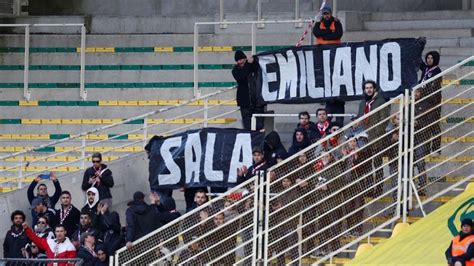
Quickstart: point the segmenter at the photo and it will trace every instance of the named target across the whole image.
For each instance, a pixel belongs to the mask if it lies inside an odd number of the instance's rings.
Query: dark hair
[[[66,225],[61,224],[59,224],[54,227],[56,231],[57,228],[63,228],[66,232],[67,230],[65,226]]]
[[[43,186],[47,188],[46,184],[42,183],[38,185],[37,189],[38,189]]]
[[[326,114],[327,116],[327,110],[324,108],[319,108],[316,110],[316,114],[317,116],[320,111],[324,111]]]
[[[38,221],[41,219],[45,219],[47,224],[49,225],[49,219],[47,215],[43,215],[42,217],[38,217]]]
[[[202,193],[207,194],[205,190],[203,189],[198,189],[195,193],[195,194],[200,193]]]
[[[23,212],[20,210],[14,210],[16,211],[12,212],[11,216],[11,220],[13,223],[15,216],[19,215],[22,216],[23,221],[25,221],[25,216],[24,212]]]
[[[303,111],[298,114],[298,118],[302,118],[300,117],[304,115],[309,117],[307,118],[310,119],[310,115],[309,112],[305,111]]]
[[[80,216],[85,215],[87,215],[91,220],[92,218],[92,213],[88,210],[85,209],[80,212]]]
[[[91,157],[92,158],[99,158],[102,162],[102,157],[101,153],[97,152],[94,152]]]
[[[371,80],[365,80],[362,85],[362,89],[364,90],[365,89],[365,85],[371,83],[369,84],[373,84],[372,85],[376,91],[380,91],[379,90],[378,84],[375,81]]]
[[[60,195],[62,196],[62,195],[66,194],[70,196],[71,197],[72,197],[70,192],[65,190],[66,191],[62,191]]]

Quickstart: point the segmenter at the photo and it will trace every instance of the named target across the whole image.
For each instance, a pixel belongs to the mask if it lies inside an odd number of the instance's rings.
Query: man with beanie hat
[[[232,70],[232,74],[237,83],[237,94],[236,96],[237,104],[240,108],[242,119],[244,129],[249,130],[251,129],[251,119],[253,114],[264,112],[264,107],[256,106],[256,92],[255,88],[256,84],[256,79],[258,68],[258,64],[254,56],[248,58],[243,51],[237,50],[234,57],[236,64]],[[257,130],[263,129],[263,118],[257,118]]]
[[[467,218],[462,220],[461,225],[461,230],[458,235],[454,238],[445,253],[446,258],[449,265],[454,266],[474,266],[474,236],[472,231],[473,227],[473,223],[471,219]]]

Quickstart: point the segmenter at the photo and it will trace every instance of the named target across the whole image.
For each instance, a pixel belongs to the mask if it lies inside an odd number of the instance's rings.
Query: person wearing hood
[[[91,155],[92,159],[93,166],[87,169],[86,170],[83,177],[82,187],[83,191],[87,191],[90,187],[96,187],[99,193],[99,201],[106,201],[109,208],[112,204],[112,195],[110,190],[114,185],[114,180],[112,175],[112,171],[106,165],[102,163],[102,155],[99,153],[95,153]]]
[[[54,186],[55,190],[53,195],[49,196],[48,192],[48,188],[45,183],[41,183],[42,180],[41,175],[37,176],[31,183],[28,188],[27,193],[28,200],[31,205],[35,198],[42,198],[45,203],[47,208],[55,209],[54,208],[60,197],[62,190],[60,183],[57,176],[54,172],[50,172],[50,179]],[[37,218],[37,213],[32,208],[31,212],[34,222]],[[37,186],[37,193],[35,197],[34,190]]]
[[[269,167],[269,165],[265,159],[264,152],[260,147],[254,147],[252,152],[253,158],[253,164],[249,167],[245,166],[245,165],[241,168],[237,170],[237,175],[238,183],[240,183],[244,182],[249,179],[258,174],[259,171],[266,171]]]
[[[97,259],[95,262],[94,266],[108,266],[109,264],[109,255],[107,254],[114,254],[112,253],[108,253],[108,251],[105,245],[105,244],[103,245],[98,245],[96,249]]]
[[[308,137],[306,130],[303,128],[297,128],[294,133],[293,136],[293,140],[292,145],[289,149],[288,151],[288,155],[291,156],[311,145],[311,143]]]
[[[446,251],[445,254],[449,266],[474,266],[474,244],[473,223],[471,219],[467,218],[462,220],[461,225],[461,230],[457,236],[452,240],[450,245]]]
[[[321,44],[337,44],[341,43],[341,39],[343,34],[343,28],[341,22],[337,18],[332,15],[332,11],[331,7],[326,5],[321,10],[322,17],[320,21],[316,22],[313,28],[313,33],[316,38],[316,44],[320,45]]]
[[[390,110],[390,105],[376,112],[372,112],[387,102],[382,95],[378,85],[375,81],[367,80],[363,83],[363,90],[364,96],[359,105],[358,117],[367,116],[364,120],[364,124],[370,143],[366,144],[371,146],[366,148],[375,151],[383,151],[386,147],[385,139],[379,137],[385,135],[385,130],[389,122]],[[374,182],[379,183],[383,178],[383,168],[381,167],[383,164],[383,152],[373,157],[372,161],[374,169],[378,169],[375,174]],[[382,192],[383,184],[377,187],[374,191],[373,197],[378,197]]]
[[[264,149],[265,159],[268,163],[269,168],[270,167],[277,164],[277,159],[280,158],[284,160],[288,157],[288,153],[285,148],[282,144],[278,133],[274,131],[271,131],[265,138]]]
[[[258,113],[264,113],[264,108],[260,106],[257,106],[256,101],[255,80],[258,69],[258,64],[255,56],[247,57],[243,51],[237,50],[235,53],[234,57],[236,64],[232,70],[232,74],[237,83],[237,92],[236,96],[237,104],[240,108],[242,118],[243,128],[247,130],[251,130],[251,119],[253,114]],[[257,118],[257,130],[263,129],[263,118]]]
[[[133,194],[133,200],[128,203],[128,207],[126,211],[126,245],[129,249],[133,247],[133,241],[134,241],[146,235],[161,226],[157,213],[154,207],[151,206],[144,202],[145,195],[142,192],[138,191]]]
[[[78,250],[81,244],[80,239],[81,241],[81,236],[85,233],[89,233],[94,235],[96,242],[101,242],[100,239],[100,235],[99,231],[95,228],[92,222],[92,215],[90,212],[86,211],[82,211],[80,215],[79,228],[72,234],[71,239],[72,242],[76,247]]]
[[[29,241],[23,229],[22,225],[25,221],[25,214],[19,210],[15,210],[11,215],[11,220],[12,224],[11,228],[7,232],[4,240],[3,247],[3,258],[23,258],[22,250],[26,245]]]
[[[158,220],[161,225],[164,225],[180,217],[182,215],[176,209],[176,204],[174,198],[164,196],[159,198],[158,202],[156,202],[156,200],[154,205],[158,214]]]
[[[120,248],[121,240],[121,225],[119,215],[117,212],[113,211],[111,212],[106,204],[107,203],[99,203],[98,206],[97,222],[96,227],[100,232],[102,236],[104,248],[106,248],[108,254],[114,254],[116,250]]]
[[[430,134],[429,138],[434,138],[430,144],[430,151],[441,155],[441,129],[440,125],[441,113],[442,93],[440,90],[442,87],[442,76],[421,87],[420,89],[424,99],[424,100],[416,104],[421,104],[425,101],[429,109],[433,109],[427,114],[427,117],[430,121],[431,126],[426,129]],[[435,51],[429,51],[425,57],[425,62],[422,62],[420,69],[422,72],[419,84],[426,81],[442,72],[439,67],[440,57],[439,53]]]

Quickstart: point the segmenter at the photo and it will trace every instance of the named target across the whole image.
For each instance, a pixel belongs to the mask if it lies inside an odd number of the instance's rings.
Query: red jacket
[[[58,244],[55,239],[46,239],[38,237],[29,227],[25,229],[26,234],[30,240],[36,244],[41,250],[45,250],[48,259],[61,258],[77,258],[76,253],[76,249],[69,239],[67,237],[64,242]],[[74,264],[62,262],[56,265],[61,266],[73,265]],[[52,266],[52,263],[47,264]],[[55,253],[56,250],[56,255]]]

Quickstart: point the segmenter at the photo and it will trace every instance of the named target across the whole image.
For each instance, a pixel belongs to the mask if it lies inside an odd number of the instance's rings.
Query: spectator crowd
[[[279,134],[274,131],[266,134],[264,147],[254,147],[252,151],[253,163],[237,170],[238,182],[244,182],[259,173],[298,153],[293,165],[281,172],[269,172],[272,181],[278,180],[273,189],[286,195],[272,202],[270,212],[277,211],[287,204],[294,204],[294,211],[305,210],[302,217],[303,223],[309,223],[327,209],[337,208],[324,218],[327,225],[364,204],[364,196],[377,197],[382,194],[384,174],[382,166],[384,156],[389,158],[390,173],[394,173],[398,167],[397,152],[389,144],[397,142],[400,123],[397,116],[390,114],[390,106],[380,109],[386,102],[382,90],[375,81],[367,80],[362,84],[364,96],[359,105],[356,123],[345,132],[341,132],[344,120],[340,118],[333,119],[331,114],[344,114],[344,102],[339,100],[328,102],[325,108],[319,108],[314,113],[316,118],[314,122],[309,111],[300,112],[292,138],[291,145],[288,149],[283,145]],[[29,186],[27,196],[31,209],[32,225],[27,225],[24,211],[16,210],[11,215],[11,228],[6,235],[3,247],[4,258],[81,258],[86,265],[108,265],[109,256],[121,247],[134,248],[133,242],[162,226],[180,217],[171,191],[151,191],[147,201],[144,192],[136,191],[127,206],[125,224],[121,224],[118,213],[112,210],[113,199],[111,189],[114,185],[113,172],[103,162],[101,153],[94,153],[91,157],[92,166],[85,171],[81,187],[85,194],[86,201],[83,206],[73,206],[71,193],[63,190],[55,173],[50,173],[49,178],[54,186],[54,193],[50,194],[40,175]],[[236,51],[235,58],[236,64],[232,73],[238,84],[237,103],[240,108],[244,128],[250,130],[250,121],[253,114],[263,113],[265,106],[257,106],[254,86],[258,63],[256,57],[248,57],[241,51]],[[415,92],[417,99],[430,96],[430,100],[415,108],[416,114],[421,116],[415,122],[415,128],[424,128],[429,125],[423,134],[415,135],[415,143],[423,143],[440,133],[439,124],[431,122],[439,120],[441,113],[440,107],[432,109],[441,102],[440,81]],[[196,239],[213,228],[230,227],[244,227],[244,223],[236,223],[234,218],[251,206],[249,201],[242,209],[227,208],[225,212],[219,212],[234,201],[232,194],[216,207],[203,209],[194,217],[198,223],[214,214],[213,220],[185,235],[185,241]],[[202,240],[196,241],[181,253],[179,261],[191,265],[201,264],[208,260],[210,255],[200,251],[212,245],[220,256],[231,246],[235,246],[235,238],[227,237],[224,231],[216,230]],[[333,17],[329,7],[322,9],[322,18],[313,28],[318,44],[340,43],[342,27],[338,19]],[[186,213],[202,206],[210,199],[207,187],[185,188]],[[440,151],[440,140],[436,137],[433,142],[420,146],[415,152],[416,167],[420,173],[426,172],[424,158],[427,154]],[[422,82],[440,73],[438,52],[428,52],[422,67]],[[346,222],[352,236],[362,235],[363,209],[349,215]],[[325,206],[313,205],[318,200],[343,187],[346,183],[354,183],[354,191],[345,193]],[[288,245],[298,241],[298,237],[285,231],[273,233],[270,238],[281,238]],[[341,247],[339,240],[334,240],[323,249],[316,251],[319,256]],[[337,209],[343,199],[350,198],[367,187],[373,187],[370,191],[355,197],[344,209]],[[300,152],[327,136],[327,140],[315,147],[317,155]],[[311,236],[318,230],[315,226],[307,226],[301,231],[304,238]],[[224,264],[232,264],[235,259],[233,254],[229,254],[218,261]],[[315,249],[315,241],[306,241],[304,249],[310,251]],[[423,187],[427,184],[426,176],[421,176],[417,185]],[[211,193],[224,193],[228,188],[211,188]],[[243,242],[251,238],[251,231],[242,232]],[[284,218],[276,215],[269,222],[277,223]],[[329,182],[344,173],[345,178],[338,182]],[[257,121],[257,130],[263,129],[263,119]],[[290,220],[285,228],[293,228],[297,222]],[[335,228],[343,223],[328,229],[330,234],[336,235]],[[321,187],[318,193],[308,193],[317,187]],[[313,158],[320,158],[313,163],[307,164]],[[308,177],[317,172],[317,179]],[[279,257],[280,262],[284,264],[284,257]],[[296,251],[292,250],[289,255],[294,256]],[[358,118],[368,114],[364,120]],[[289,174],[296,169],[301,171]],[[292,214],[279,212],[287,216]],[[167,248],[178,245],[174,243]],[[68,265],[62,262],[57,265]],[[275,248],[272,252],[280,252]]]

